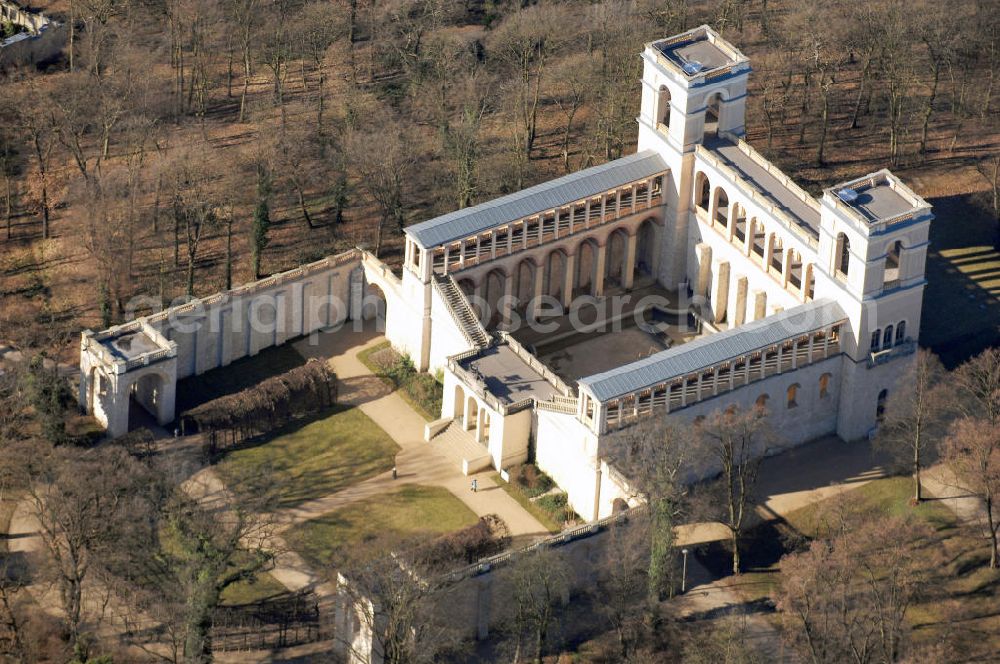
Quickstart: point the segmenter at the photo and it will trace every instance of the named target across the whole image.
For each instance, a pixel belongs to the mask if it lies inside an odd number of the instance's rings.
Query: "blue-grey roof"
[[[604,401],[632,393],[689,374],[725,361],[734,360],[751,352],[768,347],[788,339],[820,329],[845,320],[846,316],[839,304],[832,300],[824,299],[804,304],[736,328],[708,335],[611,370],[579,379],[579,384],[591,392],[598,401]]]
[[[423,247],[434,247],[479,233],[494,227],[578,201],[617,187],[667,171],[668,167],[660,155],[652,151],[644,151],[546,182],[518,192],[471,207],[449,213],[408,227],[404,230]]]

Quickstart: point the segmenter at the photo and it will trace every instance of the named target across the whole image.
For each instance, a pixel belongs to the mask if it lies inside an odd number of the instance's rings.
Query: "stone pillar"
[[[710,297],[708,290],[711,274],[711,267],[712,251],[711,246],[704,243],[699,243],[696,247],[696,252],[698,263],[698,276],[695,291],[696,296]]]
[[[652,263],[650,267],[651,273],[654,278],[658,277],[661,258],[662,241],[664,226],[664,222],[656,223],[654,221],[653,226],[653,236],[654,248],[652,254]]]
[[[730,264],[727,260],[718,264],[716,283],[715,286],[715,304],[713,309],[715,316],[715,322],[719,323],[727,321],[728,296],[730,284]]]
[[[627,291],[633,287],[634,276],[636,257],[637,233],[628,234],[625,250],[625,254],[623,264],[623,286]]]
[[[767,295],[765,291],[761,290],[754,290],[754,311],[753,320],[758,320],[766,317]]]
[[[565,275],[562,293],[562,303],[564,308],[569,308],[575,288],[575,279],[576,273],[575,254],[569,254],[566,256],[565,269]]]
[[[786,249],[783,254],[782,261],[782,271],[781,282],[784,288],[788,287],[791,265],[791,260],[790,260],[792,253],[790,249]]]
[[[594,276],[594,282],[592,285],[592,294],[596,297],[601,297],[604,293],[604,284],[606,268],[606,263],[607,245],[605,239],[605,243],[599,244],[596,257],[596,266]]]
[[[747,310],[748,282],[748,278],[744,276],[737,279],[737,285],[734,322],[734,326],[739,326],[745,323]]]

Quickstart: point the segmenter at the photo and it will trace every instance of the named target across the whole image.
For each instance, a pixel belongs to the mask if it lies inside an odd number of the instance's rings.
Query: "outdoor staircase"
[[[462,471],[466,475],[474,474],[491,466],[492,460],[485,446],[476,442],[472,433],[463,430],[461,423],[454,421],[442,431],[431,439],[430,444],[434,446],[435,450],[456,464]]]
[[[479,320],[464,294],[450,275],[442,275],[434,274],[435,284],[441,294],[451,313],[453,318],[458,324],[465,337],[475,347],[481,349],[489,347],[492,339]]]

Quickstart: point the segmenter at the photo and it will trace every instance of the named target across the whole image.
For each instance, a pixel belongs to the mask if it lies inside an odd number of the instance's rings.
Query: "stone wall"
[[[0,22],[9,21],[15,25],[27,28],[28,32],[20,33],[0,42],[0,68],[11,66],[19,66],[42,63],[55,59],[60,53],[65,45],[67,37],[66,25],[55,22],[43,15],[25,11],[9,0],[0,0]]]

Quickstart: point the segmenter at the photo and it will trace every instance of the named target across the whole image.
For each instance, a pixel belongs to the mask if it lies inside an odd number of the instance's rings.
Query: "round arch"
[[[593,294],[597,275],[597,258],[599,247],[596,241],[592,237],[582,241],[577,247],[575,254],[576,258],[575,288],[578,294]]]
[[[567,256],[566,252],[562,249],[554,249],[547,255],[545,263],[545,284],[543,292],[547,295],[556,299],[562,301],[566,282]]]
[[[695,201],[696,207],[702,210],[707,214],[709,211],[711,195],[711,186],[707,176],[704,172],[699,171],[696,175],[695,180]]]
[[[522,309],[527,306],[534,297],[535,289],[535,281],[537,277],[537,267],[531,259],[524,259],[518,265],[515,275],[514,292],[516,308]]]
[[[607,279],[619,286],[624,285],[625,256],[628,239],[628,233],[623,229],[617,229],[608,236],[606,248],[606,270],[605,275]]]
[[[465,400],[465,392],[463,388],[460,384],[456,384],[454,389],[453,410],[452,416],[454,421],[455,420],[462,422],[464,418]]]
[[[652,218],[645,218],[637,229],[637,245],[635,269],[635,276],[655,276],[656,257],[659,250],[656,245],[657,227],[656,221]]]
[[[715,188],[713,195],[713,209],[714,211],[712,221],[713,225],[718,225],[724,228],[728,228],[729,214],[729,199],[725,190],[720,186]]]
[[[484,282],[485,286],[483,295],[485,304],[487,310],[484,316],[487,320],[488,325],[492,326],[498,324],[503,317],[504,313],[501,308],[505,292],[507,275],[501,268],[495,268],[486,275]]]

